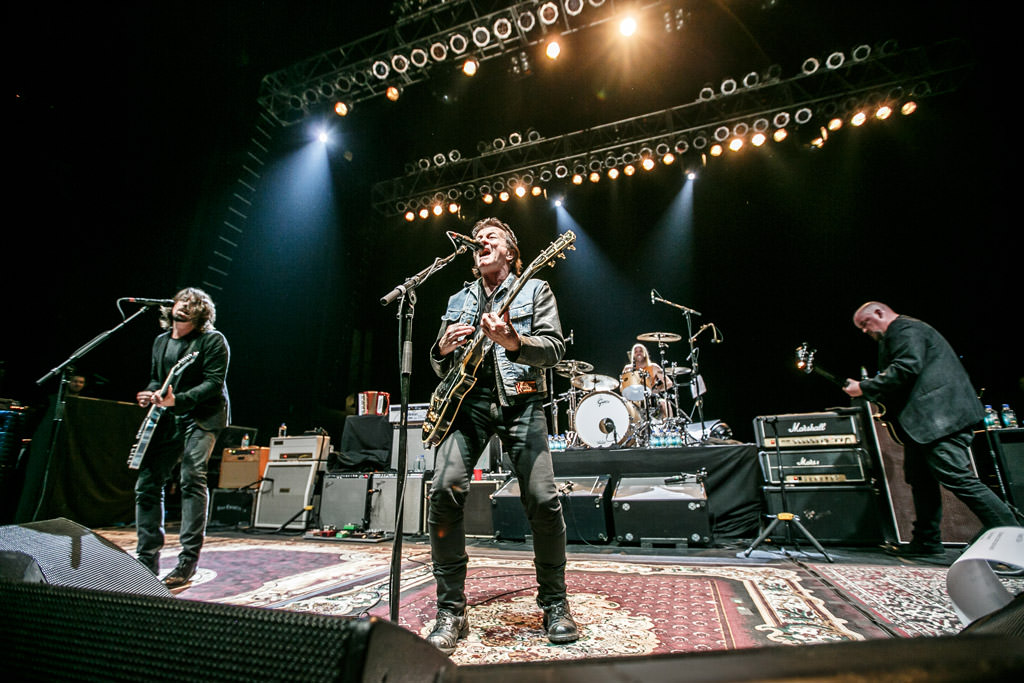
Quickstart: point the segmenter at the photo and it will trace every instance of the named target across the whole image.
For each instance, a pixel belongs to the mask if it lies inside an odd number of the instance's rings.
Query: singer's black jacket
[[[230,350],[226,339],[222,333],[216,330],[204,332],[196,330],[173,344],[181,347],[168,356],[167,350],[172,341],[169,331],[157,336],[153,344],[150,382],[147,389],[151,391],[159,390],[176,361],[192,350],[199,350],[199,357],[183,371],[179,378],[171,383],[175,396],[175,404],[170,410],[171,414],[192,418],[201,429],[218,430],[224,428],[230,421],[230,404],[226,381],[230,357]]]

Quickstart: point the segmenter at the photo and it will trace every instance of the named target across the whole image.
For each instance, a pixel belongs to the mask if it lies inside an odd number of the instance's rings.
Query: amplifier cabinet
[[[493,537],[494,533],[491,505],[491,497],[504,482],[501,480],[495,479],[471,480],[464,508],[464,528],[467,536],[482,537]],[[431,483],[427,482],[424,488],[424,509],[423,520],[425,531],[428,525]]]
[[[786,484],[803,485],[846,484],[865,483],[869,478],[869,457],[865,450],[858,448],[844,448],[840,449],[785,451],[778,452],[771,450],[760,452],[759,457],[765,482],[771,484],[780,484],[784,476]]]
[[[368,530],[377,530],[387,532],[395,532],[397,495],[399,484],[397,473],[372,473],[369,504],[369,523]],[[425,529],[423,516],[424,482],[424,473],[407,473],[405,480],[405,490],[403,498],[402,523],[402,534],[422,534]]]
[[[224,448],[221,458],[219,476],[217,487],[223,489],[236,489],[250,486],[258,482],[262,477],[269,459],[269,447],[248,447],[246,448]]]
[[[803,448],[817,448],[861,446],[864,441],[859,415],[830,412],[816,413],[785,414],[773,416],[759,416],[754,419],[754,429],[756,442],[760,450],[775,449],[777,435],[780,449]]]
[[[610,496],[609,475],[556,478],[555,482],[560,495],[566,528],[566,540],[572,542],[597,543],[607,543],[612,536],[611,529]],[[512,478],[492,496],[492,505],[494,536],[500,539],[523,540],[532,533],[520,497],[521,493],[518,479]]]
[[[823,486],[785,487],[785,507],[781,488],[769,486],[763,488],[768,513],[790,512],[798,516],[802,524],[815,539],[823,544],[852,545],[875,545],[884,541],[879,511],[880,501],[878,493],[870,486],[829,485]],[[799,530],[793,528],[793,539],[799,542],[805,540]],[[783,534],[785,525],[776,526],[776,534]]]
[[[373,473],[327,473],[324,478],[319,515],[320,527],[342,529],[349,525],[361,531],[368,531],[369,501],[373,484]]]
[[[224,528],[247,527],[252,525],[255,491],[250,489],[237,490],[233,489],[212,489],[210,497],[208,519],[208,528]]]
[[[636,544],[660,542],[685,543],[691,546],[706,546],[712,542],[712,538],[706,491],[702,482],[672,482],[678,474],[642,477],[621,477],[612,494],[612,516],[616,539],[621,543]]]
[[[270,461],[298,461],[319,460],[326,461],[330,453],[330,438],[322,435],[305,435],[290,437],[275,437],[271,439],[269,457]]]
[[[257,496],[254,527],[281,527],[300,530],[306,529],[312,518],[311,510],[303,510],[307,506],[317,507],[314,498],[319,468],[317,461],[297,462],[269,461],[267,467],[264,479],[261,483]]]

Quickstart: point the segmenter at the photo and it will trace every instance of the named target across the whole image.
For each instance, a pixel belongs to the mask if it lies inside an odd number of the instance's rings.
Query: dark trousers
[[[969,448],[974,436],[972,430],[964,430],[926,444],[920,444],[905,438],[904,472],[906,481],[912,488],[915,513],[913,540],[926,545],[937,545],[941,543],[941,531],[942,505],[940,485],[948,489],[962,501],[978,516],[985,528],[1017,525],[1017,520],[1008,506],[975,476],[970,468]]]
[[[466,608],[465,581],[468,562],[464,523],[464,504],[469,490],[472,468],[493,435],[497,434],[510,458],[512,470],[519,482],[522,502],[533,533],[534,561],[538,585],[538,605],[544,607],[565,599],[566,532],[547,440],[547,424],[541,401],[533,401],[512,407],[500,407],[495,389],[474,388],[464,400],[447,436],[437,448],[434,476],[431,486],[428,520],[438,608],[461,614]]]
[[[204,539],[208,510],[207,464],[216,442],[217,432],[200,429],[192,420],[180,420],[166,413],[161,419],[155,438],[141,464],[135,489],[137,538],[137,555],[143,562],[151,564],[157,559],[165,541],[165,486],[170,480],[176,465],[180,462],[181,521],[179,561],[197,561]]]

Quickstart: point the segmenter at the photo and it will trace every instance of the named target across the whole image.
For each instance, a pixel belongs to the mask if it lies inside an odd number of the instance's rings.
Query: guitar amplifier
[[[765,482],[771,484],[779,484],[784,476],[786,484],[811,484],[816,485],[865,483],[868,479],[869,461],[867,452],[859,448],[839,448],[841,449],[811,450],[761,451],[759,457]]]
[[[319,460],[326,461],[330,453],[330,437],[321,435],[305,435],[290,437],[275,437],[271,439],[269,454],[269,461],[315,461]]]
[[[609,475],[554,479],[559,492],[566,526],[566,538],[568,542],[607,543],[612,535],[610,531],[611,524]],[[532,532],[523,507],[518,479],[513,477],[491,496],[495,537],[503,539],[525,540]]]
[[[256,483],[260,480],[266,468],[269,458],[269,447],[249,447],[247,448],[224,448],[221,460],[217,488],[226,489],[233,489],[247,487]]]
[[[759,416],[754,419],[754,429],[757,446],[762,449],[776,449],[776,435],[778,438],[778,448],[786,449],[848,447],[862,446],[864,438],[858,414],[840,414],[835,412],[788,414],[772,416]]]

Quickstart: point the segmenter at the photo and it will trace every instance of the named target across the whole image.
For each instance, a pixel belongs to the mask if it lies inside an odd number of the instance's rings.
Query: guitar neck
[[[812,371],[829,380],[841,388],[846,386],[846,380],[840,378],[819,366],[815,365],[812,369]]]

